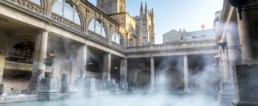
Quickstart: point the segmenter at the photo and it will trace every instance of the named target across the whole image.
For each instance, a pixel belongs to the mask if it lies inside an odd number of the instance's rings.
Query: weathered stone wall
[[[3,81],[4,87],[4,92],[8,94],[15,94],[24,93],[23,90],[27,89],[29,81],[31,76],[31,72],[16,71],[14,70],[5,70],[4,73]]]

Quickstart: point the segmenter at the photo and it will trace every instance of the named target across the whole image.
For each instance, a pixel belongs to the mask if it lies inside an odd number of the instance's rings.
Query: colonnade
[[[45,77],[46,64],[48,51],[48,45],[49,41],[48,40],[49,32],[45,30],[40,30],[38,31],[37,32],[35,42],[35,48],[34,52],[32,70],[32,74],[27,91],[29,93],[34,94],[38,92],[40,88],[40,83],[41,79],[44,79]],[[103,57],[103,65],[102,80],[107,82],[111,80],[111,66],[112,60],[111,62],[112,54],[110,53],[105,53]],[[87,61],[87,53],[88,47],[86,43],[81,45],[82,49],[81,48],[82,56],[79,58],[81,59],[81,63],[83,66],[79,68],[79,76],[85,78],[87,73],[85,67],[86,69]],[[128,85],[127,84],[127,60],[126,58],[122,58],[120,61],[120,73],[121,81],[119,85],[124,88],[126,89]],[[1,71],[2,70],[4,70],[4,64],[1,64],[0,68],[0,72],[0,76],[3,75],[3,71]],[[1,54],[0,58],[0,62],[2,63],[6,62],[3,59],[5,58]],[[50,76],[54,76],[55,73],[51,73],[52,75]]]

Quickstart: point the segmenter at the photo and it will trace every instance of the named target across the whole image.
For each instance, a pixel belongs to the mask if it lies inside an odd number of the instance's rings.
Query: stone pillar
[[[127,74],[127,59],[122,59],[120,63],[120,88],[123,90],[127,90],[128,89]]]
[[[237,19],[238,17],[237,23],[238,21],[238,28],[239,36],[242,48],[241,47],[242,59],[242,64],[252,64],[254,63],[254,59],[252,47],[253,47],[251,43],[251,37],[249,25],[248,19],[246,11],[242,11],[242,19],[241,21],[238,16]]]
[[[238,36],[236,31],[234,31],[235,27],[235,25],[231,24],[228,27],[226,34],[227,40],[227,46],[222,55],[223,62],[224,68],[223,66],[224,74],[224,79],[220,86],[221,87],[220,89],[219,96],[220,102],[220,106],[228,106],[232,105],[233,95],[234,88],[233,85],[233,70],[235,66],[241,63],[240,50],[240,44]]]
[[[186,55],[183,56],[184,68],[184,91],[186,92],[190,92],[189,85],[189,76],[188,63],[188,56]]]
[[[4,56],[0,54],[0,94],[1,96],[4,92],[4,87],[3,80],[4,66],[5,60],[5,56]]]
[[[233,70],[236,65],[240,65],[241,63],[241,55],[240,44],[239,37],[237,31],[235,31],[235,30],[237,26],[233,24],[232,24],[228,26],[228,29],[226,33],[227,41],[227,50],[225,50],[225,55],[227,55],[226,59],[227,58],[228,58],[229,66],[228,68],[229,70],[228,74],[229,78],[229,82],[232,82],[233,78]]]
[[[32,74],[31,78],[27,91],[27,93],[32,94],[36,94],[38,92],[40,83],[40,80],[45,77],[45,63],[44,59],[45,61],[47,54],[48,35],[48,32],[44,30],[40,30],[36,36],[35,46],[33,59],[33,63]]]
[[[82,59],[81,57],[82,61],[81,59],[82,64],[81,62],[82,67],[80,68],[82,68],[81,71],[82,78],[85,79],[86,75],[86,71],[87,59],[87,45],[83,45],[82,50]]]
[[[150,62],[151,76],[151,89],[152,91],[155,87],[155,66],[154,57],[152,57],[150,58]]]
[[[225,49],[223,53],[222,54],[223,65],[223,69],[224,75],[223,82],[228,82],[233,81],[231,79],[232,77],[230,75],[229,65],[228,52],[227,47],[225,47]]]
[[[3,78],[4,68],[5,60],[5,56],[4,56],[0,54],[0,84],[2,84]]]
[[[105,88],[109,87],[108,86],[109,81],[110,83],[111,75],[111,54],[110,53],[106,53],[103,57],[103,73],[102,78],[105,84],[103,85],[107,86]]]

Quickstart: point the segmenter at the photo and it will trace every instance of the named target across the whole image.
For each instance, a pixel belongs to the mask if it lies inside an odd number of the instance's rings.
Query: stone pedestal
[[[236,106],[258,106],[258,70],[258,65],[238,65],[234,71],[234,75],[235,93],[235,97],[233,101],[233,104]]]
[[[232,106],[233,94],[234,86],[233,88],[233,83],[229,83],[223,82],[225,83],[221,83],[221,90],[219,94],[219,98],[220,104],[219,106]]]
[[[57,84],[57,80],[53,78],[43,78],[45,79],[41,79],[40,84],[40,88],[37,96],[38,100],[50,100],[59,99],[58,95]]]

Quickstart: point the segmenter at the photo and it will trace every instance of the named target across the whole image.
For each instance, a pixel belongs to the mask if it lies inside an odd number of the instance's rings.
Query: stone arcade
[[[169,75],[174,75],[177,81],[167,82],[172,85],[169,89],[190,91],[190,84],[194,85],[194,83],[189,81],[190,74],[195,74],[196,68],[202,69],[205,65],[202,61],[193,64],[187,59],[196,58],[202,59],[211,58],[209,64],[213,65],[213,54],[217,52],[217,46],[214,38],[198,41],[184,41],[176,43],[154,45],[155,36],[154,27],[154,10],[149,11],[146,3],[144,11],[142,3],[140,9],[140,16],[132,17],[126,12],[125,4],[126,0],[108,1],[103,2],[97,1],[97,8],[87,1],[81,0],[30,0],[1,0],[0,12],[1,34],[1,73],[2,93],[13,94],[18,94],[23,93],[30,94],[47,95],[52,94],[56,96],[66,92],[74,92],[81,86],[87,90],[99,90],[99,91],[118,88],[122,90],[146,90],[154,88],[158,85],[156,82],[159,74],[162,70]],[[167,69],[160,69],[162,64],[167,61],[172,62]],[[195,67],[198,63],[201,67]],[[188,69],[190,65],[194,69]],[[192,73],[187,71],[193,70]],[[113,7],[106,7],[111,5]]]
[[[113,90],[118,90],[131,92],[138,91],[163,90],[190,93],[201,91],[206,91],[210,93],[220,90],[219,94],[222,106],[225,101],[226,106],[232,102],[233,98],[233,67],[240,64],[251,63],[255,63],[253,58],[256,51],[255,40],[250,44],[248,36],[242,35],[256,35],[257,17],[253,15],[257,10],[252,11],[253,13],[244,11],[242,20],[237,19],[237,10],[229,5],[227,0],[225,1],[221,16],[217,14],[214,24],[217,39],[213,36],[199,40],[183,40],[176,42],[155,45],[155,34],[154,11],[152,8],[149,12],[146,2],[145,7],[141,4],[140,10],[140,15],[135,17],[130,16],[126,10],[126,0],[98,0],[96,7],[86,0],[0,0],[0,93],[4,95],[1,100],[13,101],[26,100],[45,99],[55,99],[68,93],[79,92],[88,92]],[[207,70],[213,70],[213,72],[219,73],[224,77],[220,80],[204,82],[212,86],[207,90],[198,85],[198,77],[194,77],[200,72]],[[252,98],[246,101],[241,99],[241,92],[236,92],[238,98],[236,103],[254,102]],[[10,96],[17,94],[30,94],[26,98],[8,99]],[[257,4],[256,0],[254,0],[247,5]],[[235,86],[235,92],[241,88],[240,83],[239,87]],[[163,84],[168,85],[166,88],[160,88]],[[229,29],[239,29],[237,33]],[[213,77],[220,77],[210,73],[209,75]],[[247,18],[247,14],[252,15],[254,16]],[[165,76],[165,82],[160,81]],[[232,27],[231,22],[236,22]],[[239,38],[232,36],[239,35]],[[218,43],[221,47],[218,50]],[[242,70],[247,67],[237,69]],[[255,87],[250,84],[250,88]],[[221,88],[218,87],[221,82]],[[224,45],[226,41],[228,45]],[[253,81],[255,77],[251,77]]]

